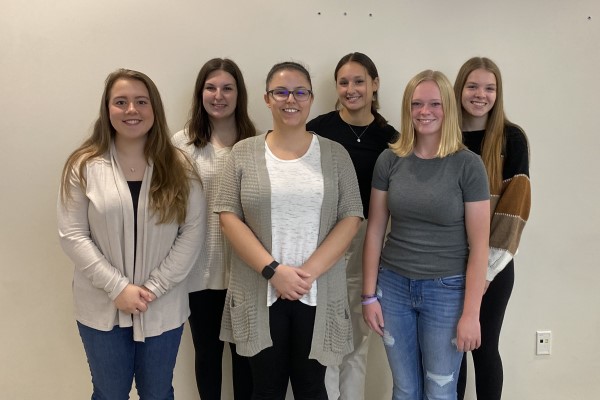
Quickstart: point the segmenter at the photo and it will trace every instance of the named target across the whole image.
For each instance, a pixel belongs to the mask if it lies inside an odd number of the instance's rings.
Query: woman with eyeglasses
[[[238,141],[256,135],[256,130],[247,113],[247,92],[242,74],[238,66],[230,59],[215,58],[206,62],[199,71],[195,85],[190,116],[186,128],[173,136],[173,143],[187,153],[195,162],[203,183],[210,211],[216,199],[219,179],[232,146]],[[209,212],[207,217],[208,223],[206,240],[203,244],[204,256],[198,259],[187,280],[189,292],[190,312],[189,323],[195,350],[195,371],[197,387],[202,400],[221,400],[223,343],[219,338],[222,315],[229,278],[230,247],[222,235],[217,214]],[[231,345],[234,400],[250,399],[252,384],[248,360],[235,352],[235,347]]]
[[[502,78],[498,66],[488,58],[474,57],[463,64],[458,73],[454,88],[456,100],[460,105],[459,118],[463,132],[463,141],[468,148],[482,157],[489,178],[492,203],[491,232],[489,242],[490,248],[487,273],[486,291],[483,297],[480,316],[482,335],[482,346],[472,352],[474,364],[476,389],[478,399],[500,400],[502,394],[503,380],[502,360],[498,349],[501,329],[506,309],[514,285],[514,256],[517,252],[522,232],[529,217],[531,202],[529,174],[529,149],[527,137],[521,128],[508,120],[504,114]],[[458,388],[459,399],[463,399],[466,384],[467,360],[465,355],[462,365]]]
[[[253,379],[253,399],[284,399],[289,379],[295,399],[326,400],[327,396],[324,381],[326,366],[339,364],[344,356],[352,350],[351,330],[345,283],[345,264],[343,256],[358,228],[362,217],[362,208],[355,172],[348,154],[341,145],[307,131],[306,122],[313,100],[310,76],[305,67],[296,62],[283,62],[273,66],[267,75],[265,101],[272,114],[273,131],[241,141],[234,146],[226,166],[214,210],[219,213],[222,229],[234,249],[230,282],[223,318],[221,339],[235,343],[239,354],[249,357]]]
[[[490,203],[486,173],[481,159],[462,145],[456,104],[451,83],[441,72],[426,70],[416,75],[406,86],[402,103],[402,127],[399,138],[378,157],[374,172],[368,224],[363,258],[364,280],[364,317],[369,326],[381,336],[392,372],[394,400],[456,399],[456,384],[463,352],[480,347],[479,309],[484,289],[488,249]],[[391,217],[391,232],[386,236],[386,230]]]
[[[326,385],[330,400],[360,400],[364,399],[366,368],[370,329],[363,320],[361,303],[362,281],[362,252],[367,223],[373,169],[377,158],[393,139],[397,132],[378,112],[379,105],[377,96],[380,84],[379,74],[373,61],[366,54],[355,52],[346,55],[339,60],[334,72],[334,79],[338,96],[335,110],[317,117],[307,124],[307,129],[341,144],[349,152],[357,176],[365,218],[344,257],[347,263],[347,287],[352,320],[354,351],[343,358],[341,365],[327,368]]]

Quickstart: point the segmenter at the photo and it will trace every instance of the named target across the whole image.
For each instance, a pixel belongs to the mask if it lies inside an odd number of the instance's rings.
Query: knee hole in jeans
[[[443,387],[448,384],[454,381],[454,374],[444,375],[439,374],[435,374],[427,370],[426,374],[426,378],[431,381],[437,384],[438,386]]]

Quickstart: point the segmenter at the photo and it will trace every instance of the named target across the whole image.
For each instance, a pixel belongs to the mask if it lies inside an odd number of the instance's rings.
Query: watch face
[[[262,271],[262,276],[266,279],[268,280],[271,279],[275,272],[275,270],[270,266],[266,266]]]

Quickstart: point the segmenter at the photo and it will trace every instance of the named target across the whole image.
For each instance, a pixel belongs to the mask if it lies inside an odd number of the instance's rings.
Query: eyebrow
[[[282,89],[284,89],[290,91],[292,91],[298,89],[302,89],[313,90],[305,86],[299,86],[295,87],[292,89],[290,89],[284,86],[278,86],[269,90]]]
[[[432,102],[436,101],[438,102],[442,102],[442,100],[437,98],[427,99],[428,100],[418,98],[414,98],[410,101],[413,102],[417,101],[420,102]]]
[[[495,83],[485,83],[482,85],[489,86],[497,86],[497,84]],[[477,85],[480,83],[473,81],[467,81],[466,84],[477,84]]]
[[[112,99],[127,99],[128,96],[124,95],[119,95],[121,96],[116,96]],[[149,97],[147,96],[143,96],[144,95],[140,96],[135,96],[134,99],[148,99],[149,101]]]

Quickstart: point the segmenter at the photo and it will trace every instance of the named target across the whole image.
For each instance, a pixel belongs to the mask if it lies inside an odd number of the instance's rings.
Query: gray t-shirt
[[[387,237],[381,256],[381,265],[411,279],[427,279],[465,274],[468,255],[468,245],[464,217],[464,202],[489,200],[489,192],[486,172],[480,157],[468,150],[462,150],[443,158],[421,159],[412,154],[405,157],[398,157],[388,148],[379,156],[374,171],[372,187],[379,190],[388,192],[388,207],[391,218],[391,230]]]

